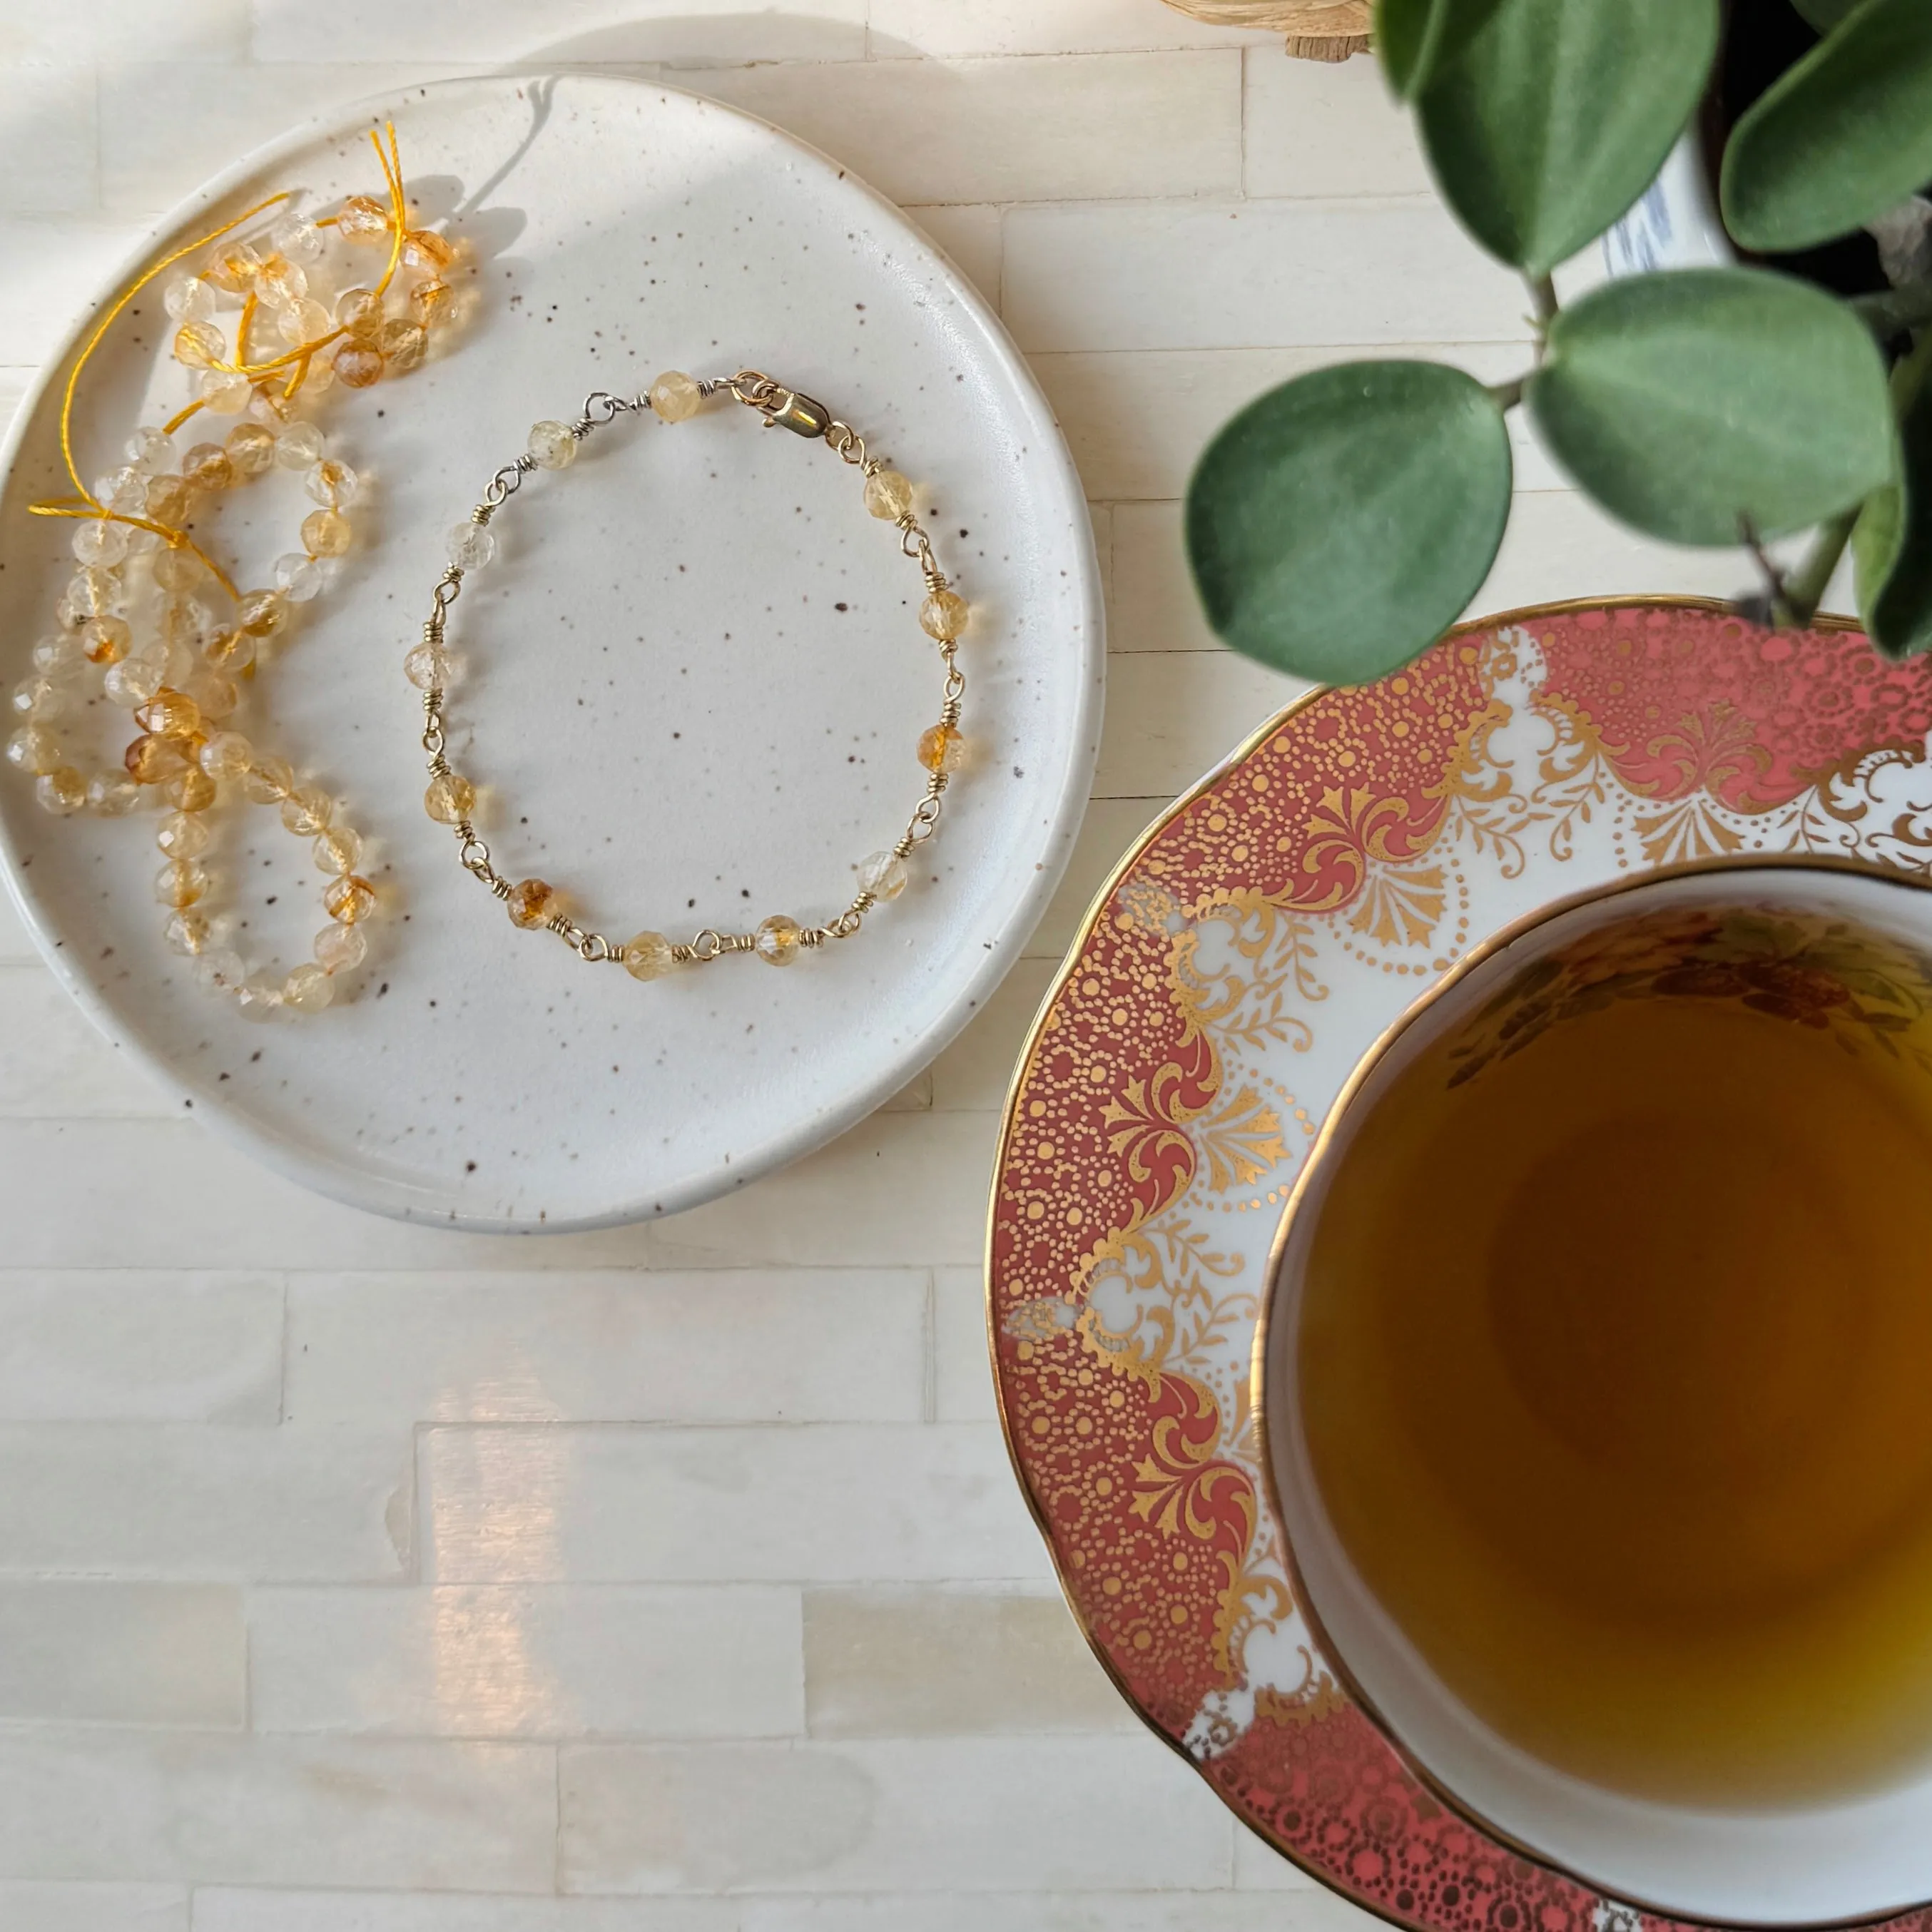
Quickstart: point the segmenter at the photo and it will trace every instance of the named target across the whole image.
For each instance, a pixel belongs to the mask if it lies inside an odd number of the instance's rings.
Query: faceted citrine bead
[[[110,771],[96,772],[88,781],[88,808],[102,817],[120,817],[135,810],[142,801],[141,789],[130,779],[117,776]]]
[[[351,466],[338,460],[325,458],[317,460],[304,478],[304,489],[310,499],[326,508],[340,510],[351,506],[359,492],[362,478]]]
[[[368,952],[367,936],[356,926],[332,924],[316,935],[313,946],[315,959],[327,972],[333,973],[350,969],[361,963]]]
[[[263,425],[253,422],[236,424],[225,439],[225,449],[232,471],[238,478],[250,478],[266,473],[275,464],[275,434]]]
[[[427,354],[428,339],[425,330],[418,322],[398,317],[386,322],[378,332],[375,344],[391,375],[410,373],[419,366]]]
[[[380,202],[366,195],[356,195],[346,199],[336,217],[338,232],[344,238],[360,242],[374,242],[387,238],[391,221],[388,209]]]
[[[215,415],[240,416],[248,407],[255,392],[250,377],[236,373],[212,370],[202,372],[199,381],[198,392],[205,405]]]
[[[92,616],[110,613],[122,596],[122,584],[112,570],[98,566],[85,566],[77,569],[68,585],[67,600],[75,611]]]
[[[317,835],[313,843],[312,853],[316,868],[327,874],[346,876],[352,873],[362,854],[362,843],[360,836],[348,826],[332,826]]]
[[[942,724],[929,728],[918,740],[917,752],[918,761],[931,772],[950,774],[957,770],[964,758],[965,746],[962,735],[954,728]]]
[[[320,430],[311,422],[296,421],[280,429],[276,437],[275,458],[278,466],[299,471],[308,470],[322,458],[326,442]]]
[[[540,467],[559,470],[573,464],[579,452],[579,445],[568,425],[560,422],[547,419],[532,424],[526,444],[529,454]]]
[[[648,398],[651,408],[664,421],[674,423],[685,421],[694,416],[702,406],[704,398],[698,382],[686,372],[674,370],[660,374],[652,385]]]
[[[801,930],[796,921],[786,915],[778,914],[769,916],[760,923],[754,934],[754,949],[760,958],[777,967],[794,964],[802,947]]]
[[[224,731],[214,734],[200,746],[197,760],[202,771],[212,778],[238,778],[245,776],[252,769],[255,757],[250,741],[240,732]]]
[[[259,252],[248,242],[230,242],[218,250],[202,271],[202,279],[232,296],[246,292],[262,265]]]
[[[276,316],[276,332],[284,343],[292,348],[320,340],[332,332],[332,318],[322,304],[312,298],[303,298],[282,308]]]
[[[424,644],[416,646],[406,656],[404,673],[410,682],[420,690],[446,688],[451,676],[451,662],[446,653],[431,644]]]
[[[358,285],[344,289],[336,298],[334,312],[335,322],[355,339],[372,340],[383,319],[382,301],[372,289]]]
[[[205,574],[204,566],[193,551],[184,548],[164,549],[156,555],[151,568],[156,586],[168,593],[186,593],[194,591]]]
[[[519,928],[528,929],[541,926],[561,909],[559,896],[548,883],[537,878],[524,880],[512,887],[506,904],[512,922]]]
[[[182,458],[182,476],[192,488],[208,492],[230,488],[235,481],[233,466],[224,446],[212,443],[202,443],[190,448]]]
[[[879,470],[866,480],[863,495],[865,506],[872,517],[892,522],[910,512],[913,505],[912,486],[904,476],[890,469]]]
[[[6,742],[6,757],[16,769],[34,776],[43,775],[57,769],[62,761],[59,742],[52,733],[40,725],[29,725],[14,733]]]
[[[198,369],[207,368],[226,358],[226,345],[220,331],[211,322],[200,321],[184,323],[176,333],[173,344],[175,357],[186,367]]]
[[[158,784],[178,775],[187,767],[188,752],[183,743],[176,738],[145,733],[128,745],[123,760],[129,776],[141,785]]]
[[[257,804],[276,804],[288,798],[296,785],[292,767],[284,760],[272,755],[258,756],[243,777],[243,789],[248,799]]]
[[[202,655],[210,665],[225,671],[239,672],[254,662],[256,654],[256,640],[237,627],[216,632],[202,646]]]
[[[181,688],[199,706],[205,724],[229,716],[235,709],[239,694],[235,682],[206,668],[191,672]]]
[[[286,626],[289,614],[287,602],[279,592],[260,589],[245,593],[236,607],[236,626],[249,636],[257,638],[275,635]]]
[[[315,557],[334,557],[344,554],[350,547],[352,532],[349,519],[334,510],[323,509],[310,513],[301,525],[301,538],[308,554]]]
[[[171,527],[176,527],[184,520],[190,506],[189,486],[179,475],[164,473],[149,478],[146,485],[145,504],[146,515],[152,520]]]
[[[920,626],[929,637],[941,643],[958,638],[966,628],[970,612],[964,600],[949,590],[941,589],[933,592],[923,602],[920,614]]]
[[[383,357],[377,348],[352,340],[336,352],[332,364],[336,376],[347,387],[358,389],[370,386],[380,379],[383,370]]]
[[[205,810],[214,802],[218,792],[215,782],[197,766],[191,765],[166,782],[163,795],[181,812],[194,812]]]
[[[200,708],[185,693],[164,686],[148,703],[137,708],[134,714],[135,721],[150,733],[170,738],[187,738],[199,732],[202,722]]]
[[[209,921],[201,914],[184,910],[177,912],[169,920],[164,928],[164,939],[172,950],[186,956],[194,956],[204,952],[212,936]]]
[[[438,278],[418,284],[409,293],[409,305],[418,321],[427,327],[446,314],[454,292],[448,284]]]
[[[332,879],[323,892],[323,904],[331,918],[344,925],[355,925],[373,914],[377,901],[375,890],[368,880],[352,873]]]
[[[70,766],[60,766],[36,778],[34,793],[37,802],[45,810],[56,816],[68,816],[85,808],[88,799],[88,780],[79,771]]]
[[[451,771],[434,778],[424,794],[424,807],[428,816],[438,823],[453,826],[470,818],[474,807],[476,797],[473,785],[460,774]]]
[[[418,229],[408,232],[402,252],[403,260],[412,268],[439,272],[451,266],[456,260],[456,245],[444,236],[434,230]]]
[[[116,664],[124,658],[131,640],[131,628],[125,620],[112,616],[94,616],[82,626],[79,634],[81,650],[91,662],[105,664]]]
[[[889,902],[898,898],[905,889],[909,878],[905,862],[897,853],[886,850],[871,854],[857,868],[857,881],[860,890],[880,902]]]
[[[233,991],[238,1012],[244,1018],[260,1022],[268,1019],[281,1008],[282,999],[282,981],[266,971],[248,975]]]
[[[312,838],[327,827],[333,815],[334,802],[328,794],[316,788],[293,792],[282,800],[280,818],[286,830],[297,836]]]
[[[164,682],[160,667],[152,660],[124,658],[109,667],[103,681],[103,694],[112,703],[131,709],[150,700]]]
[[[637,934],[624,944],[622,961],[628,974],[640,982],[654,980],[671,971],[676,964],[670,942],[661,933],[646,930]]]
[[[161,904],[178,910],[194,905],[206,896],[210,882],[206,869],[197,860],[176,860],[165,864],[155,877],[155,896]]]
[[[156,844],[163,854],[170,859],[184,860],[200,856],[207,848],[212,836],[206,820],[198,815],[177,812],[164,819],[156,832]]]
[[[281,988],[283,1004],[296,1011],[306,1012],[322,1010],[330,1004],[334,992],[332,982],[326,968],[317,964],[304,964],[293,968],[285,978]]]

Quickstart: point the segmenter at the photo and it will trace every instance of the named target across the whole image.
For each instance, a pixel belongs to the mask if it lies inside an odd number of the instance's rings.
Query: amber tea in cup
[[[1754,868],[1618,892],[1544,922],[1430,1001],[1358,1078],[1288,1214],[1264,1348],[1263,1397],[1298,1570],[1339,1663],[1426,1773],[1504,1832],[1664,1905],[1732,1916],[1724,1859],[1688,1852],[1688,1890],[1655,1869],[1659,1822],[1714,1813],[1768,1820],[1894,1792],[1932,1768],[1932,895],[1833,869]],[[1654,1850],[1631,1860],[1565,1799],[1581,1792]],[[1526,1775],[1524,1804],[1499,1766]]]

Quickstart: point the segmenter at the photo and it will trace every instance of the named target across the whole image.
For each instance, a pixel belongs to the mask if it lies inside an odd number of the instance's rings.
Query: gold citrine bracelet
[[[959,727],[965,680],[956,663],[958,642],[968,622],[969,607],[950,586],[913,508],[913,488],[904,476],[868,452],[864,439],[818,401],[754,370],[701,381],[676,370],[659,376],[646,394],[628,399],[594,392],[574,422],[542,421],[532,426],[525,452],[496,472],[468,519],[449,532],[447,566],[435,590],[432,612],[405,664],[406,676],[422,692],[430,782],[424,800],[430,818],[454,830],[463,867],[505,903],[514,926],[556,933],[585,962],[620,963],[635,978],[644,981],[732,953],[752,952],[775,966],[792,964],[803,950],[855,934],[873,908],[898,898],[908,883],[908,856],[937,830],[944,793],[966,750]],[[841,913],[814,926],[776,914],[749,932],[726,932],[707,926],[683,944],[648,930],[618,944],[576,922],[557,889],[538,878],[513,881],[497,870],[474,822],[476,787],[448,762],[443,706],[454,668],[446,646],[448,614],[467,574],[488,566],[496,554],[490,520],[533,470],[567,469],[589,436],[621,416],[650,412],[667,424],[685,422],[722,394],[758,412],[764,422],[825,444],[862,476],[865,508],[898,530],[902,552],[920,566],[926,592],[918,622],[938,647],[944,673],[940,718],[918,739],[916,756],[927,774],[925,790],[897,841],[864,860],[857,868],[858,891]]]

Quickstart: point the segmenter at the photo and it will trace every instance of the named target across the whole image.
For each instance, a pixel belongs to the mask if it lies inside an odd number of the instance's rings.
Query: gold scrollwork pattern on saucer
[[[1847,627],[1772,634],[1697,602],[1636,600],[1524,611],[1457,632],[1405,671],[1364,688],[1318,693],[1278,718],[1149,832],[1096,907],[1037,1024],[1009,1099],[988,1230],[989,1311],[1000,1402],[1015,1463],[1082,1625],[1128,1698],[1248,1822],[1305,1868],[1384,1917],[1432,1932],[1658,1932],[1660,1924],[1494,1843],[1431,1798],[1336,1682],[1296,1608],[1257,1464],[1247,1372],[1264,1268],[1280,1211],[1329,1106],[1360,1054],[1407,1004],[1489,934],[1557,896],[1688,858],[1778,852],[1837,853],[1922,873],[1932,869],[1932,669],[1881,660]],[[1809,1017],[1897,1034],[1894,1017],[1928,1004],[1922,964],[1901,960],[1894,986],[1827,997],[1828,935],[1793,933],[1764,993]],[[1690,941],[1723,951],[1721,931]]]

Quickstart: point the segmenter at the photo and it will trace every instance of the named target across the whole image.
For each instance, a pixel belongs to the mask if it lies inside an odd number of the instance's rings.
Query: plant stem
[[[1506,412],[1521,404],[1528,378],[1526,374],[1504,382],[1488,386],[1488,393],[1502,411]]]
[[[1552,276],[1547,274],[1525,278],[1532,298],[1536,338],[1535,355],[1539,364],[1542,359],[1549,324],[1558,313],[1558,304]]]
[[[1784,621],[1797,628],[1807,627],[1814,618],[1834,571],[1844,552],[1860,512],[1856,506],[1820,525],[1803,564],[1781,586]]]

